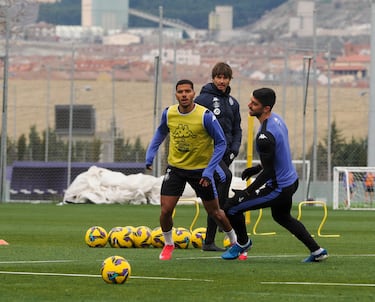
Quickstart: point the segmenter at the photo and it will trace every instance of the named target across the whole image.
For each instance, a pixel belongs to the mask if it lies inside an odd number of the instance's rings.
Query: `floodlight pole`
[[[116,93],[115,74],[115,68],[112,68],[111,74],[112,86],[112,108],[111,127],[111,147],[110,158],[110,162],[114,162],[115,160],[115,152],[116,132],[116,116],[115,111],[116,97]]]
[[[283,95],[282,110],[282,115],[283,119],[285,119],[286,113],[286,102],[287,96],[286,98],[287,87],[288,79],[287,81],[288,75],[288,49],[289,48],[285,47],[284,54],[284,61],[283,80],[283,87],[282,91]]]
[[[47,66],[47,83],[46,102],[46,125],[45,144],[45,162],[48,162],[49,148],[49,126],[50,128],[49,121],[49,115],[50,97],[50,68],[51,67]]]
[[[308,91],[308,87],[310,72],[311,63],[312,57],[310,56],[304,56],[303,61],[303,74],[305,78],[304,87],[303,113],[303,132],[302,136],[303,140],[302,146],[303,148],[302,152],[303,156],[302,173],[303,184],[302,187],[302,195],[305,200],[307,200],[308,196],[308,192],[306,192],[306,170],[305,166],[306,160],[306,150],[305,152],[306,146],[306,111],[307,101]],[[307,71],[306,70],[306,61],[308,62]]]
[[[177,81],[177,30],[178,29],[174,28],[173,43],[173,79],[172,83],[176,83]],[[176,102],[175,92],[174,85],[172,85],[172,96],[171,101],[172,99],[172,104],[175,104]]]
[[[328,90],[327,92],[328,96],[327,113],[327,125],[328,129],[327,146],[327,176],[327,180],[329,183],[332,179],[332,171],[331,173],[332,165],[332,137],[331,116],[331,65],[331,47],[330,43],[329,43],[327,67],[328,67],[328,81],[327,86]]]
[[[370,96],[369,103],[368,124],[368,143],[367,166],[371,167],[375,165],[375,136],[374,132],[375,126],[375,0],[372,0],[371,5],[371,56],[370,73],[371,71],[370,78]]]
[[[158,78],[157,84],[158,88],[157,93],[157,121],[159,122],[161,117],[161,113],[162,91],[162,59],[163,53],[162,55],[163,43],[163,7],[159,5],[159,48],[158,53],[159,51],[158,73]],[[157,177],[160,176],[161,170],[161,163],[160,148],[157,156],[156,159],[156,166],[155,173]]]
[[[2,119],[1,142],[1,149],[0,153],[1,157],[0,166],[0,202],[6,202],[6,195],[7,189],[6,191],[7,183],[6,177],[7,159],[7,121],[8,99],[8,74],[9,52],[9,20],[8,7],[5,7],[6,12],[5,29],[5,52],[3,58],[4,71],[3,80],[3,98]]]
[[[70,186],[71,182],[71,173],[72,151],[73,119],[73,108],[75,97],[75,84],[74,80],[75,74],[75,48],[73,44],[72,46],[71,71],[70,79],[71,83],[70,88],[70,95],[69,116],[69,120],[68,141],[68,149],[67,170],[67,188]]]
[[[317,118],[317,114],[318,110],[317,105],[317,37],[316,28],[317,12],[316,8],[314,8],[313,15],[313,61],[312,59],[313,67],[313,181],[315,182],[317,179],[317,145],[318,139]]]
[[[157,106],[158,100],[158,87],[159,67],[159,56],[156,56],[154,59],[154,67],[155,71],[154,78],[155,76],[154,89],[154,108],[153,117],[153,132],[155,132],[157,128],[158,122]]]

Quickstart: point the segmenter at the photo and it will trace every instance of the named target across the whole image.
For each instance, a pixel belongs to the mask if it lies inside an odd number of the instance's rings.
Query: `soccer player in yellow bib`
[[[146,153],[146,168],[151,170],[154,158],[161,144],[169,133],[170,139],[168,157],[168,164],[162,183],[160,201],[161,207],[160,224],[165,240],[165,245],[159,256],[159,260],[171,260],[174,244],[172,237],[173,219],[173,212],[180,197],[184,190],[186,183],[189,183],[196,193],[200,197],[207,212],[227,234],[232,244],[236,244],[236,235],[224,212],[219,206],[218,197],[214,177],[226,178],[218,165],[222,158],[226,149],[225,137],[221,127],[213,113],[204,107],[194,103],[195,92],[193,83],[189,80],[184,79],[177,82],[175,95],[178,103],[167,108],[163,111],[160,124],[154,135]]]

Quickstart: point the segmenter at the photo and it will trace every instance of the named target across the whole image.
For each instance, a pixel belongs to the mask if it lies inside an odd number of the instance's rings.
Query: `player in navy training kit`
[[[307,247],[311,253],[303,262],[320,262],[328,257],[327,251],[319,246],[301,222],[291,216],[292,198],[298,187],[298,176],[292,162],[288,137],[288,130],[284,122],[280,116],[271,112],[276,100],[275,92],[269,88],[261,88],[254,91],[249,104],[249,114],[256,117],[260,123],[260,127],[256,136],[256,150],[260,158],[261,164],[256,166],[245,169],[242,173],[242,179],[248,179],[252,176],[258,174],[254,181],[245,190],[234,190],[235,194],[226,204],[225,211],[237,235],[237,244],[233,246],[222,255],[222,259],[235,259],[244,251],[250,248],[252,244],[251,239],[248,238],[244,214],[245,211],[253,210],[270,207],[273,219],[278,223],[289,231]]]
[[[232,68],[226,63],[222,62],[218,62],[212,69],[212,82],[203,86],[199,96],[195,99],[195,103],[203,106],[212,111],[223,129],[226,139],[227,147],[222,160],[219,164],[221,168],[224,172],[226,177],[226,182],[216,182],[220,207],[223,208],[224,204],[228,199],[232,178],[232,174],[229,167],[234,159],[239,153],[242,137],[240,107],[238,101],[230,95],[231,90],[230,83],[233,76]],[[226,250],[215,245],[215,238],[217,229],[217,225],[213,217],[207,216],[207,224],[205,241],[202,247],[202,251],[217,251],[222,252]]]

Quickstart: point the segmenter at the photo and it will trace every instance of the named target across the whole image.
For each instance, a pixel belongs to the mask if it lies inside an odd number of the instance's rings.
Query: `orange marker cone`
[[[10,244],[6,241],[2,239],[0,239],[0,245],[8,245]]]

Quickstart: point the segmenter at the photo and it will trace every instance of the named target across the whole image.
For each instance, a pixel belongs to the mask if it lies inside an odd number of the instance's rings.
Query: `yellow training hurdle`
[[[300,201],[298,205],[298,213],[297,220],[301,220],[302,214],[302,206],[308,204],[322,205],[324,212],[324,214],[321,222],[318,228],[317,233],[319,237],[339,237],[341,236],[337,234],[333,234],[325,235],[321,234],[321,231],[327,219],[327,207],[325,202],[323,201]]]
[[[257,229],[259,223],[262,217],[262,213],[263,213],[262,209],[259,209],[259,212],[258,217],[253,227],[253,234],[256,235],[274,235],[277,233],[275,232],[269,232],[257,233],[256,229]]]
[[[302,206],[307,204],[320,205],[323,207],[324,212],[323,217],[320,223],[316,234],[320,237],[340,237],[340,234],[322,234],[322,230],[328,216],[328,212],[326,204],[324,201],[301,201],[298,205],[298,213],[297,220],[301,220],[302,214]],[[183,203],[193,203],[195,206],[195,213],[191,224],[189,228],[190,232],[192,232],[200,213],[200,206],[198,200],[193,198],[189,199],[188,198],[179,200]],[[263,215],[263,210],[259,208],[259,213],[255,223],[253,227],[252,231],[254,235],[276,235],[276,232],[263,232],[257,233],[257,229]],[[250,211],[245,212],[246,224],[250,224]],[[176,207],[173,212],[172,217],[174,218],[176,211]]]
[[[257,228],[261,219],[263,214],[263,210],[261,209],[259,209],[259,213],[256,221],[253,227],[253,231],[252,229],[254,235],[276,235],[276,232],[265,232],[259,233],[257,232]],[[251,220],[251,211],[246,211],[245,214],[245,222],[247,225],[250,224]],[[251,233],[248,233],[248,235],[251,235]]]

